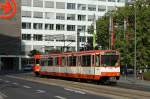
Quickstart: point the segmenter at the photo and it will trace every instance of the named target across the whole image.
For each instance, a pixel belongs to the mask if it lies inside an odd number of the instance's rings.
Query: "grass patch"
[[[150,71],[146,72],[144,72],[143,75],[144,80],[149,80],[150,82]]]

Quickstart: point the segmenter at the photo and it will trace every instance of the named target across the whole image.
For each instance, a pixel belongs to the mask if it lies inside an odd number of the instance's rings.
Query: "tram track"
[[[129,89],[121,88],[118,86],[109,86],[97,85],[89,83],[85,83],[72,81],[63,80],[59,79],[55,79],[51,78],[52,79],[42,78],[34,77],[30,75],[31,76],[20,76],[22,77],[16,76],[9,76],[17,79],[32,81],[33,82],[34,82],[46,84],[51,85],[60,86],[65,88],[65,87],[69,88],[76,89],[87,92],[93,94],[98,95],[103,94],[115,96],[118,98],[121,97],[119,98],[126,99],[149,99],[150,97],[150,92],[148,92],[137,90]]]

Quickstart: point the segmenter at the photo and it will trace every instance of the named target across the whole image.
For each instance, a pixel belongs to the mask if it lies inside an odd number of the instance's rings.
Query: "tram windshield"
[[[36,59],[35,62],[35,64],[39,64],[40,63],[40,59]]]
[[[118,62],[119,56],[117,55],[102,55],[101,58],[101,66],[116,66],[117,62]]]

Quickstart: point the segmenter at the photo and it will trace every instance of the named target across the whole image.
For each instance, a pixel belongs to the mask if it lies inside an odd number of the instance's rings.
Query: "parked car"
[[[26,64],[25,66],[24,64],[23,70],[26,71],[32,71],[33,65],[34,64]]]

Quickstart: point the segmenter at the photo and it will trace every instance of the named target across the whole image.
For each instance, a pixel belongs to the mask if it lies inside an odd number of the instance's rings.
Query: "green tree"
[[[126,65],[133,66],[134,60],[134,44],[135,38],[134,40],[135,32],[135,20],[136,22],[137,43],[137,62],[138,68],[142,68],[146,66],[146,65],[150,66],[150,16],[150,1],[148,0],[139,0],[133,5],[127,5],[124,7],[118,8],[118,10],[116,11],[105,13],[107,14],[98,20],[97,21],[97,43],[102,46],[103,49],[108,49],[109,45],[109,37],[110,39],[109,30],[109,19],[110,13],[113,18],[115,31],[115,49],[119,50],[121,53],[121,61],[122,65]],[[124,27],[124,20],[127,20],[126,29]],[[136,21],[135,18],[135,10],[136,12]]]

